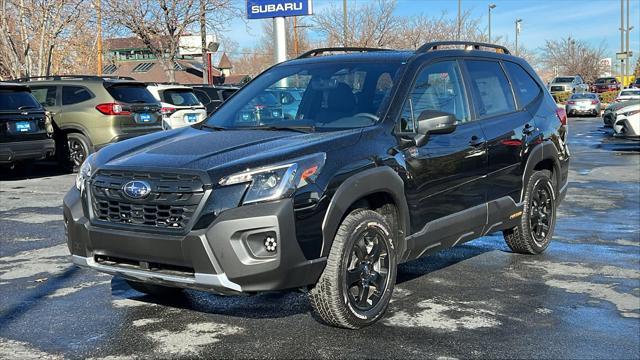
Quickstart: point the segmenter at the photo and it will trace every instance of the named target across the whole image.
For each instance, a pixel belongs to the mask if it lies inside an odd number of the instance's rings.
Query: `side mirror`
[[[417,131],[418,135],[415,139],[417,147],[425,144],[429,135],[442,134],[447,134],[452,132],[455,130],[457,121],[454,115],[452,114],[435,110],[426,110],[421,112],[418,118]]]

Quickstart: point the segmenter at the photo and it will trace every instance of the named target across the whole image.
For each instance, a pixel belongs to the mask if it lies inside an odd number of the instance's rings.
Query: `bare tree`
[[[542,58],[542,63],[549,69],[555,69],[559,74],[570,75],[580,74],[586,81],[593,81],[603,73],[606,69],[600,61],[603,57],[605,52],[604,44],[597,48],[592,47],[583,41],[577,40],[569,36],[560,40],[547,40],[543,49]]]
[[[234,0],[205,0],[201,2],[196,0],[131,0],[127,1],[115,0],[106,0],[106,13],[112,14],[109,18],[112,24],[122,27],[140,39],[159,61],[165,72],[169,81],[175,81],[175,61],[178,55],[180,37],[186,34],[191,29],[200,24],[201,5],[211,21],[208,23],[209,27],[217,28],[219,24],[226,24],[228,19],[238,14],[239,10]]]

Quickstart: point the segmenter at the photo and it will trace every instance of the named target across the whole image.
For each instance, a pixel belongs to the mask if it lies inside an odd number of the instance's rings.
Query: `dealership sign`
[[[281,17],[301,16],[312,15],[313,11],[312,6],[312,0],[247,0],[247,15],[248,19],[259,19]]]

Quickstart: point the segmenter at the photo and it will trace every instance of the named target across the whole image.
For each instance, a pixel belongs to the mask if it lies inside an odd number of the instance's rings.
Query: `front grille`
[[[162,230],[178,231],[186,229],[193,218],[195,212],[204,195],[204,188],[201,179],[196,175],[145,173],[126,171],[99,170],[90,183],[93,220],[97,222],[116,224],[134,227],[150,228]],[[151,186],[151,191],[148,196],[143,199],[133,199],[126,196],[123,190],[123,185],[132,180],[146,180]]]

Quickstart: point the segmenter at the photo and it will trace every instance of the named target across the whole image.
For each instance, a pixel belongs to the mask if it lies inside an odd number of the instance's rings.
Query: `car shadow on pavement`
[[[304,293],[295,290],[287,291],[262,293],[248,296],[240,295],[228,296],[220,295],[194,290],[186,290],[181,294],[170,297],[158,297],[140,293],[132,289],[123,278],[114,277],[111,282],[112,297],[117,298],[138,301],[152,305],[159,305],[211,314],[248,318],[280,318],[307,313],[311,310],[310,306]]]
[[[15,166],[15,168],[11,169],[7,167],[0,167],[0,181],[16,181],[30,179],[64,175],[70,173],[54,161],[46,161],[41,161],[29,163],[20,163]]]

